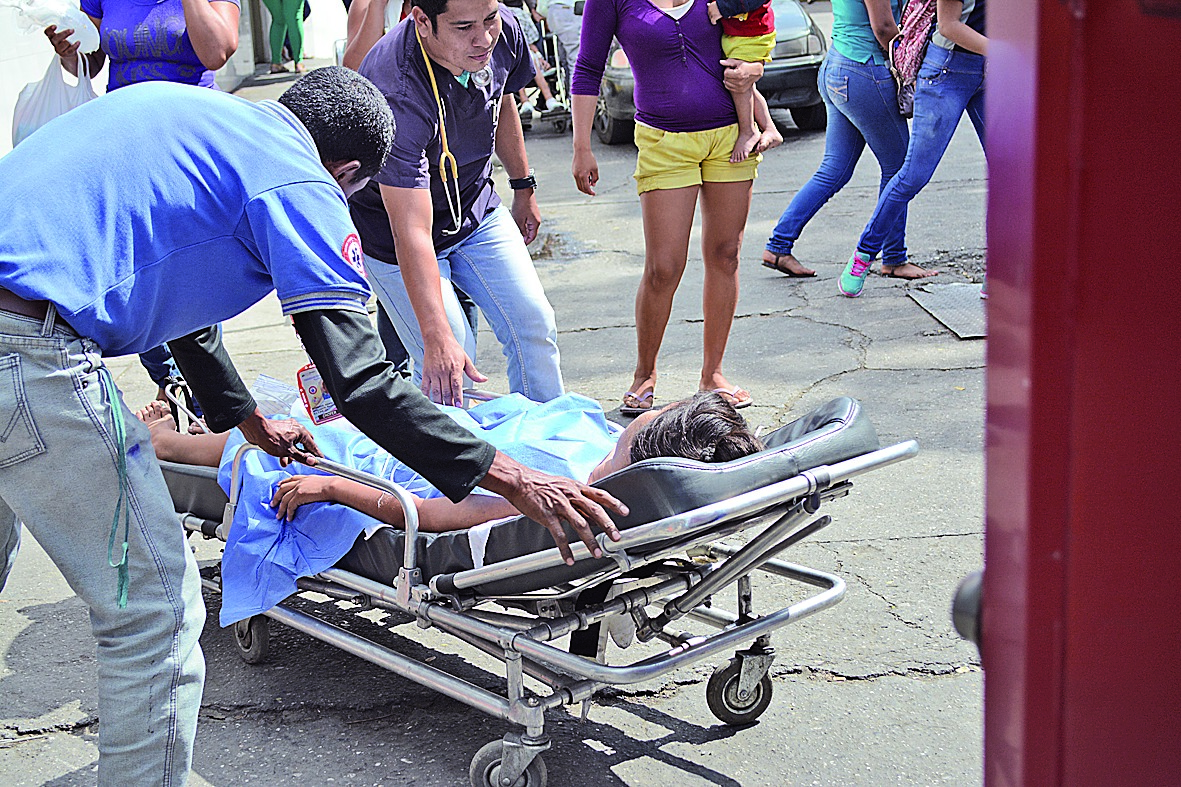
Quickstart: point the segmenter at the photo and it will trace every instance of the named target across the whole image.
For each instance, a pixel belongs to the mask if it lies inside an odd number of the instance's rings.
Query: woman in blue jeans
[[[905,159],[909,136],[907,125],[897,108],[895,84],[888,68],[885,48],[898,32],[897,21],[901,12],[899,0],[833,0],[832,8],[834,18],[831,47],[819,75],[818,83],[828,114],[825,153],[818,171],[796,195],[780,219],[765,247],[763,264],[791,277],[810,277],[816,274],[793,257],[793,247],[803,228],[818,210],[848,182],[867,143],[882,169],[880,186],[883,190]],[[904,213],[892,227],[884,247],[889,274],[912,279],[928,273],[906,261]]]
[[[929,181],[946,150],[962,116],[966,111],[984,147],[984,84],[987,43],[984,20],[985,0],[938,0],[937,13],[938,27],[926,52],[916,85],[912,134],[904,163],[880,196],[874,212],[839,280],[840,291],[851,298],[859,295],[870,266],[879,252],[883,254],[883,268],[888,267],[893,234],[900,221],[904,223],[908,204]]]

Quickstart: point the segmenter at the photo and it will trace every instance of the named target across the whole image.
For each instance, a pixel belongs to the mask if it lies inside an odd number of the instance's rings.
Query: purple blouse
[[[705,0],[689,0],[694,4],[678,21],[646,0],[587,0],[583,18],[580,49],[572,80],[572,94],[597,96],[613,36],[617,38],[628,57],[635,78],[634,95],[637,121],[664,131],[685,132],[713,129],[736,123],[737,118],[733,100],[723,84],[721,28],[709,23]]]

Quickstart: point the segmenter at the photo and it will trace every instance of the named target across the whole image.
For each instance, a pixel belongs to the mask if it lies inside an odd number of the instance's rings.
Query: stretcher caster
[[[519,777],[510,781],[502,780],[501,771],[506,762],[506,748],[504,740],[495,740],[482,747],[473,758],[469,770],[469,776],[472,787],[545,787],[547,780],[547,769],[541,756],[535,753]],[[528,756],[527,747],[521,747],[518,743],[516,754],[520,756]]]
[[[770,675],[764,670],[760,678],[747,677],[751,685],[747,687],[742,679],[743,660],[740,656],[715,670],[706,685],[706,697],[709,710],[724,724],[737,726],[753,723],[768,707],[772,698],[773,687]]]
[[[257,664],[265,661],[269,654],[269,628],[268,619],[262,615],[258,615],[236,622],[233,627],[235,640],[240,656],[246,663]]]

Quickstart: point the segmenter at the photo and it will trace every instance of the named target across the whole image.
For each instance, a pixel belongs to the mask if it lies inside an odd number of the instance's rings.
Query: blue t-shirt
[[[864,0],[833,0],[832,5],[833,20],[832,37],[832,47],[845,57],[863,64],[871,62],[877,65],[887,65],[886,55],[874,35]],[[896,23],[901,17],[901,0],[891,0],[891,10]]]
[[[108,356],[137,353],[237,315],[275,289],[286,314],[315,309],[344,309],[362,312],[369,293],[362,271],[362,258],[343,192],[323,166],[310,134],[293,114],[276,101],[254,103],[212,90],[156,81],[126,88],[85,104],[47,124],[0,160],[0,204],[6,208],[0,227],[0,286],[28,300],[50,300],[75,331],[94,340]]]
[[[101,47],[110,60],[108,92],[132,84],[149,81],[166,81],[215,88],[214,73],[202,64],[193,47],[186,29],[182,0],[81,0],[81,9],[89,15],[101,20],[100,33]],[[239,6],[241,0],[225,0]]]
[[[457,244],[469,236],[492,208],[500,204],[491,180],[491,162],[502,95],[518,91],[532,82],[535,73],[527,44],[514,16],[503,6],[499,8],[503,31],[493,50],[490,65],[492,80],[483,87],[472,77],[465,88],[444,66],[432,65],[445,116],[448,146],[458,165],[461,226],[458,233],[444,234],[456,229],[439,174],[441,143],[439,112],[422,51],[416,40],[412,19],[405,19],[377,42],[358,70],[375,84],[388,100],[395,119],[395,138],[390,156],[371,184],[352,199],[353,217],[360,232],[366,253],[383,262],[396,263],[392,233],[377,184],[400,188],[430,189],[433,207],[433,243],[438,252]]]

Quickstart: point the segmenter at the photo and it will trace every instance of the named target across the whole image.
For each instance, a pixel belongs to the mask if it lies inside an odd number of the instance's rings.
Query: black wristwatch
[[[532,189],[536,190],[537,184],[534,174],[534,170],[530,168],[526,177],[513,179],[509,179],[509,185],[512,190]]]

